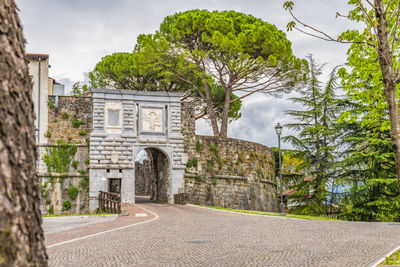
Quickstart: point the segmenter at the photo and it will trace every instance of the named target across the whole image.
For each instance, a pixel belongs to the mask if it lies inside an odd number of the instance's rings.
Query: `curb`
[[[385,257],[388,257],[395,252],[400,249],[400,245],[398,246],[394,249],[388,253],[383,257],[376,262],[372,265],[371,266],[371,267],[375,267],[377,266],[387,258]],[[394,264],[393,266],[395,266]]]
[[[70,243],[81,240],[96,236],[104,234],[111,232],[120,230],[134,226],[143,224],[151,222],[157,220],[159,217],[159,215],[145,208],[138,205],[132,204],[150,213],[154,216],[155,216],[153,219],[128,225],[117,228],[104,231],[89,235],[65,241],[47,246],[46,247],[47,249],[58,246]]]

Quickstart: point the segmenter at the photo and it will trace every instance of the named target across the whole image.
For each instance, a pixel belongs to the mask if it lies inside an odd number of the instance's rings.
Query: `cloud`
[[[153,33],[158,29],[163,18],[176,12],[192,9],[227,10],[234,10],[253,15],[274,24],[281,30],[285,30],[287,22],[291,20],[290,16],[282,9],[282,1],[271,0],[267,1],[257,0],[250,1],[232,0],[222,0],[218,1],[210,0],[197,1],[191,0],[159,1],[154,0],[140,1],[116,0],[112,1],[102,0],[90,0],[84,1],[68,0],[17,0],[25,36],[27,40],[27,51],[46,53],[50,54],[50,60],[53,67],[50,74],[59,77],[61,73],[75,81],[83,80],[82,73],[91,71],[97,62],[105,55],[121,51],[131,51],[134,47],[137,36],[142,33]],[[339,4],[334,1],[306,0],[297,0],[295,4],[295,12],[311,24],[335,35],[346,29],[346,24],[341,20],[335,19],[335,11],[347,6],[343,3]],[[336,65],[345,59],[345,46],[324,42],[297,32],[288,32],[288,38],[293,42],[293,49],[296,55],[302,57],[306,54],[312,52],[325,61],[333,61]]]
[[[24,27],[24,34],[27,41],[27,51],[33,53],[46,53],[50,55],[50,76],[65,84],[68,92],[73,83],[77,81],[87,82],[87,75],[104,56],[116,52],[133,50],[138,34],[155,32],[164,18],[177,12],[193,9],[224,10],[233,10],[253,15],[275,25],[284,32],[291,41],[294,54],[299,57],[303,57],[309,53],[313,53],[316,59],[321,63],[328,62],[331,67],[345,62],[347,46],[320,40],[298,32],[286,32],[286,24],[292,19],[282,7],[284,1],[270,0],[201,0],[177,0],[171,1],[149,0],[145,1],[133,0],[88,0],[84,1],[72,0],[16,0],[20,13],[21,20]],[[269,96],[259,95],[244,100],[241,118],[229,126],[229,136],[262,143],[269,146],[276,145],[276,136],[274,127],[277,122],[285,123],[289,120],[284,114],[284,110],[296,107],[284,97],[278,99]],[[295,4],[294,13],[302,20],[332,35],[336,36],[346,29],[357,27],[344,19],[335,19],[336,11],[347,14],[349,7],[345,1],[293,0]],[[198,133],[211,134],[210,128],[207,123],[199,121],[197,125]]]

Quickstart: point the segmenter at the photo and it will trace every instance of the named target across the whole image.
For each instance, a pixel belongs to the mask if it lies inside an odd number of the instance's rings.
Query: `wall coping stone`
[[[175,97],[183,97],[185,93],[177,92],[168,92],[152,91],[148,91],[128,90],[107,89],[106,89],[94,88],[90,90],[94,93],[105,93],[112,94],[129,95],[148,96],[154,97],[155,96],[164,96],[170,97],[168,96]]]

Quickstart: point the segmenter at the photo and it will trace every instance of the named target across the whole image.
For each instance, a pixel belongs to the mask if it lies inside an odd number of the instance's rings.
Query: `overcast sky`
[[[287,12],[282,9],[283,0],[172,0],[167,1],[151,0],[142,1],[134,0],[33,0],[16,0],[24,29],[24,34],[27,41],[27,52],[49,54],[51,67],[49,75],[69,88],[73,82],[82,81],[87,81],[87,75],[104,56],[115,52],[132,51],[138,35],[153,33],[157,30],[163,18],[176,12],[194,9],[223,10],[234,10],[255,16],[275,25],[286,33],[286,25],[291,19]],[[230,125],[228,136],[261,143],[270,146],[277,146],[277,139],[274,128],[277,122],[283,124],[291,120],[284,114],[284,110],[296,108],[285,96],[278,98],[262,95],[258,95],[246,99],[243,104],[242,113],[242,118]],[[295,14],[304,21],[335,36],[347,29],[353,27],[348,21],[342,18],[335,19],[336,12],[346,14],[349,9],[346,0],[292,0],[295,4]],[[345,63],[348,46],[340,44],[326,42],[310,37],[298,32],[287,32],[287,37],[291,41],[294,54],[301,58],[311,52],[319,63],[328,63],[326,69],[327,73],[334,66]],[[197,133],[202,134],[210,133],[209,128],[206,124],[200,122],[197,126]],[[282,147],[290,147],[287,143]]]

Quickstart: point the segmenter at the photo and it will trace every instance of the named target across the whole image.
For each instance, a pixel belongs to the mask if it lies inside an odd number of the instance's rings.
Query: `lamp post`
[[[279,159],[279,163],[280,181],[280,215],[285,215],[283,199],[283,193],[282,174],[282,170],[281,155],[280,144],[282,129],[283,127],[278,123],[275,127],[276,132],[278,136],[278,143]]]
[[[40,150],[39,143],[40,138],[39,133],[39,129],[37,128],[35,128],[36,145],[37,158],[36,159],[36,171],[38,174],[39,170],[39,166],[40,154],[39,148]]]

